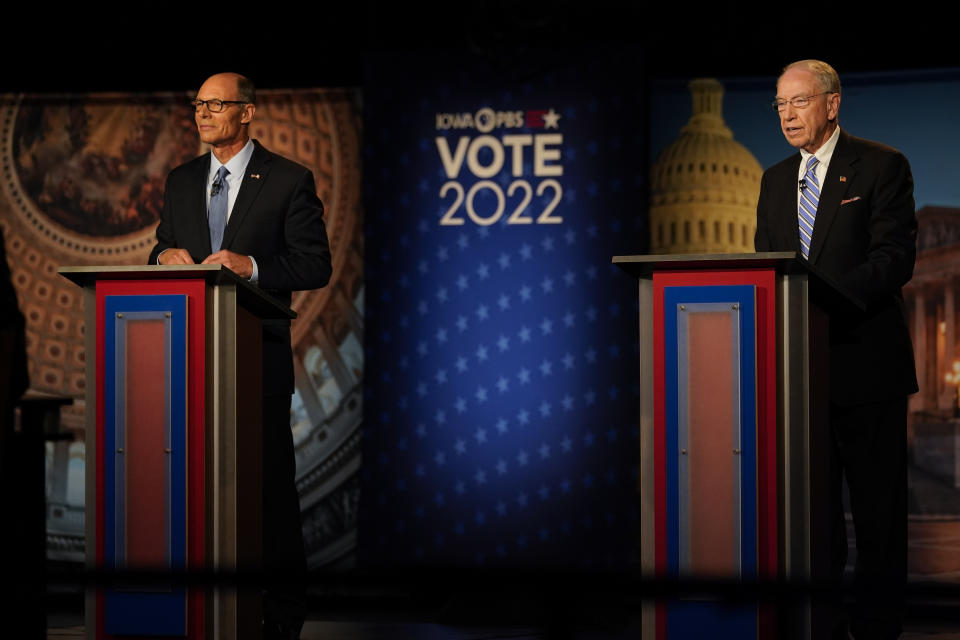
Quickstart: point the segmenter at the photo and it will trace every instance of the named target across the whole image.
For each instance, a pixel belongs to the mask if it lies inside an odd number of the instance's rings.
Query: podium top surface
[[[619,256],[613,256],[612,262],[634,277],[643,278],[651,277],[655,270],[683,270],[713,268],[741,269],[746,268],[768,268],[773,267],[783,273],[804,273],[809,271],[809,267],[800,262],[795,252],[768,252],[764,253],[720,254],[658,254]]]
[[[817,296],[831,307],[838,307],[862,311],[866,309],[865,303],[844,288],[833,278],[807,262],[799,258],[796,252],[765,252],[759,253],[725,254],[655,254],[624,256],[613,256],[612,262],[637,279],[650,279],[656,271],[673,270],[722,269],[776,268],[778,273],[789,275],[809,274]]]
[[[295,312],[258,287],[250,283],[222,265],[216,264],[203,265],[121,265],[99,266],[68,266],[59,268],[58,273],[81,287],[90,287],[100,280],[137,280],[204,279],[209,286],[228,285],[236,286],[238,299],[243,306],[256,313],[263,319],[292,319],[298,317]]]

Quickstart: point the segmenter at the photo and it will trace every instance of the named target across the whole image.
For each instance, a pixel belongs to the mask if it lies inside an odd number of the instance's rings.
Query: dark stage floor
[[[434,575],[417,572],[370,579],[321,579],[322,586],[311,591],[311,611],[301,637],[305,640],[319,638],[341,640],[471,640],[529,638],[584,640],[640,638],[639,601],[636,582],[628,582],[625,590],[594,575],[546,574],[513,573],[504,580],[488,573],[470,574],[446,571]],[[912,467],[910,473],[909,557],[911,594],[903,640],[960,640],[960,493],[952,484]],[[78,587],[61,587],[49,593],[47,638],[84,638],[83,599]],[[853,526],[848,519],[849,573],[856,556]]]
[[[377,596],[368,592],[360,599],[335,594],[320,597],[315,594],[311,599],[312,609],[301,635],[303,640],[461,640],[526,639],[603,640],[638,639],[641,633],[639,607],[632,607],[629,600],[605,605],[606,599],[587,604],[563,603],[560,622],[553,618],[558,606],[534,595],[526,597],[513,590],[507,596],[474,594],[430,601],[407,595],[399,596],[396,590],[387,590]],[[912,596],[902,640],[960,640],[960,609],[955,598],[928,593]],[[48,639],[80,638],[85,636],[82,599],[78,592],[62,592],[51,596],[48,608]]]

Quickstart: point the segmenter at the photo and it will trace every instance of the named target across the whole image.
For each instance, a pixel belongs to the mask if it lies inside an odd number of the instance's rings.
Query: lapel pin
[[[840,176],[840,182],[846,182],[847,179],[846,176]]]
[[[251,178],[259,180],[261,178],[260,174],[256,174],[252,173],[250,175]],[[842,178],[842,180],[845,180],[845,178]]]

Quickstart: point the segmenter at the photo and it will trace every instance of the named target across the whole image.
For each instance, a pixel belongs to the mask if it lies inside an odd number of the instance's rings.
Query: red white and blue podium
[[[261,567],[261,323],[292,318],[296,314],[220,265],[184,266],[64,267],[60,273],[84,288],[87,367],[86,418],[86,506],[87,564],[91,569],[162,573],[190,571],[256,572]],[[86,624],[88,639],[159,636],[199,639],[260,637],[261,597],[258,589],[184,587],[183,581],[159,582],[132,579],[129,586],[90,590],[87,597]]]
[[[836,304],[855,304],[791,253],[704,255],[653,255],[613,257],[613,262],[639,279],[641,394],[641,551],[643,572],[647,577],[743,582],[783,579],[800,583],[829,577],[829,501],[826,491],[829,469],[826,373],[827,309]],[[716,601],[678,599],[645,606],[642,637],[659,640],[687,638],[821,638],[827,621],[818,604],[803,602],[785,608],[761,604],[732,608]]]

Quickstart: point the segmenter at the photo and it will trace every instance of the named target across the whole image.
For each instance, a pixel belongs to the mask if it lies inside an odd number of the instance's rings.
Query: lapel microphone
[[[807,185],[805,179],[800,179],[799,182],[799,189],[802,190],[806,189]],[[217,187],[216,183],[214,186]]]
[[[217,196],[221,192],[223,184],[222,183],[222,179],[219,174],[212,184],[211,193],[211,197]]]

